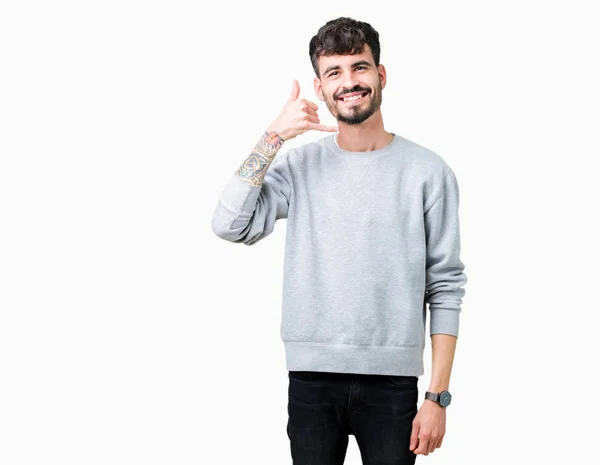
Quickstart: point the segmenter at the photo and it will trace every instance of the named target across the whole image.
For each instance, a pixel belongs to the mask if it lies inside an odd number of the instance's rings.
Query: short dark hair
[[[360,21],[347,17],[341,17],[329,21],[319,29],[317,33],[310,41],[309,50],[310,60],[317,77],[321,78],[318,67],[318,57],[323,56],[357,54],[362,53],[364,49],[364,44],[367,43],[372,51],[375,66],[379,66],[380,56],[380,50],[379,33],[368,23]]]

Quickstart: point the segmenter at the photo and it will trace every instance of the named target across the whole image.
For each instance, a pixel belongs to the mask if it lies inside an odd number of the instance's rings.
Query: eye
[[[328,76],[328,77],[332,77],[333,76],[337,73],[339,72],[336,71],[331,72]],[[365,66],[361,65],[360,65],[355,68],[356,69],[362,68],[364,69],[368,69]]]

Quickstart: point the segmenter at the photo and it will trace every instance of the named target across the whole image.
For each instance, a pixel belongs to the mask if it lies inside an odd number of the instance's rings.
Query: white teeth
[[[358,94],[358,95],[350,97],[343,98],[343,101],[347,102],[348,101],[358,100],[359,99],[363,97],[363,94]],[[365,93],[364,95],[366,95]]]

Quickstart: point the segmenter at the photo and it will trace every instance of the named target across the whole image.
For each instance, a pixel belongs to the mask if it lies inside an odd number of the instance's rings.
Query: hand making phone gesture
[[[276,131],[282,139],[286,141],[310,130],[316,130],[332,132],[337,132],[339,127],[333,126],[327,126],[320,124],[319,118],[317,114],[318,107],[315,103],[303,98],[298,98],[300,90],[297,80],[294,80],[292,91],[287,102],[278,118],[267,128],[267,132]]]

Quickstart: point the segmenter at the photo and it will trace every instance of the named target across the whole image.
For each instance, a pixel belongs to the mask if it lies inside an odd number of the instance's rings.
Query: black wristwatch
[[[426,391],[425,395],[425,399],[434,401],[444,408],[451,404],[451,397],[450,391],[444,390],[439,393],[435,393]]]

